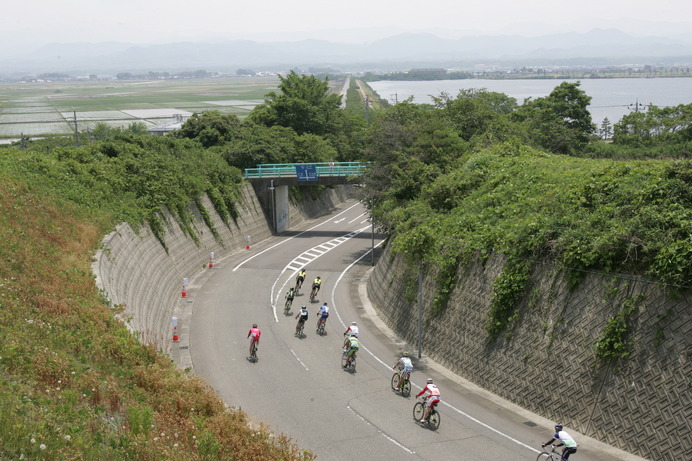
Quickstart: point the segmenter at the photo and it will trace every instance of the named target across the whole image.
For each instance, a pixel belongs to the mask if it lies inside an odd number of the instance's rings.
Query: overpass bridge
[[[288,186],[342,185],[352,183],[353,178],[364,172],[366,164],[359,162],[323,162],[317,163],[262,164],[254,168],[245,169],[243,176],[246,180],[250,181],[272,224],[274,233],[284,232],[289,226],[289,211]]]

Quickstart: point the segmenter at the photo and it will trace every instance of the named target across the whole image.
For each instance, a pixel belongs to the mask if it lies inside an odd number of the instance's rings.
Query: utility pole
[[[633,111],[636,113],[638,113],[640,108],[642,109],[642,111],[645,109],[646,105],[640,104],[637,99],[635,103],[633,104],[628,105],[628,109],[631,111]]]
[[[75,135],[75,145],[79,147],[78,129],[76,113],[76,111],[73,111],[73,116]]]

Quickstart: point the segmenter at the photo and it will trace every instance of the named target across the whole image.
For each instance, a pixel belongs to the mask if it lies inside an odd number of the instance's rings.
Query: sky
[[[365,43],[401,32],[432,32],[444,38],[473,34],[519,33],[525,36],[564,31],[585,32],[594,28],[616,28],[637,35],[661,35],[667,33],[692,33],[692,0],[582,0],[576,1],[542,0],[517,1],[503,0],[466,1],[458,0],[348,0],[341,2],[326,0],[124,0],[17,0],[3,2],[0,18],[0,37],[8,47],[8,38],[15,46],[51,43],[87,42],[94,43],[110,41],[137,43],[155,43],[228,39],[245,39],[263,41],[314,38],[340,42]]]

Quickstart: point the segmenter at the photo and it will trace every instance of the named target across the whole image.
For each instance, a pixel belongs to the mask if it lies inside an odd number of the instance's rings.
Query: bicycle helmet
[[[253,324],[252,328],[257,328],[257,324]]]
[[[316,278],[317,280],[321,280],[321,277],[317,276]]]
[[[432,378],[428,378],[427,380],[427,384],[433,384],[433,380]]]
[[[409,355],[410,354],[406,351],[402,353],[403,357],[408,357]]]
[[[355,321],[354,320],[351,324],[351,326],[356,326],[357,325]]]
[[[304,309],[304,310],[308,308],[304,305],[300,307],[302,308],[300,309]]]
[[[563,425],[559,423],[558,422],[555,426],[555,428],[556,432],[560,432],[563,428]]]

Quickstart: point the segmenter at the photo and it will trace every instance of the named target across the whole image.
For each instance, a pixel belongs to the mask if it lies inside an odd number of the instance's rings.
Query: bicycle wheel
[[[420,421],[422,418],[424,414],[424,407],[422,402],[418,402],[414,405],[413,410],[413,417],[416,421]]]
[[[350,372],[355,372],[356,368],[356,357],[354,354],[351,359],[349,365]]]
[[[402,385],[401,392],[402,396],[407,397],[409,397],[411,390],[410,382],[407,378]]]
[[[399,378],[399,374],[398,373],[394,373],[391,380],[391,386],[392,390],[396,390],[398,385]]]
[[[538,461],[547,461],[560,460],[560,457],[555,458],[553,457],[553,453],[547,452],[543,452],[538,455],[537,460]]]
[[[428,424],[429,428],[433,431],[437,430],[440,424],[440,415],[437,411],[433,409],[428,419]]]
[[[342,359],[341,362],[342,368],[345,368],[347,364],[348,360],[348,355],[347,351],[344,351],[342,355]]]

